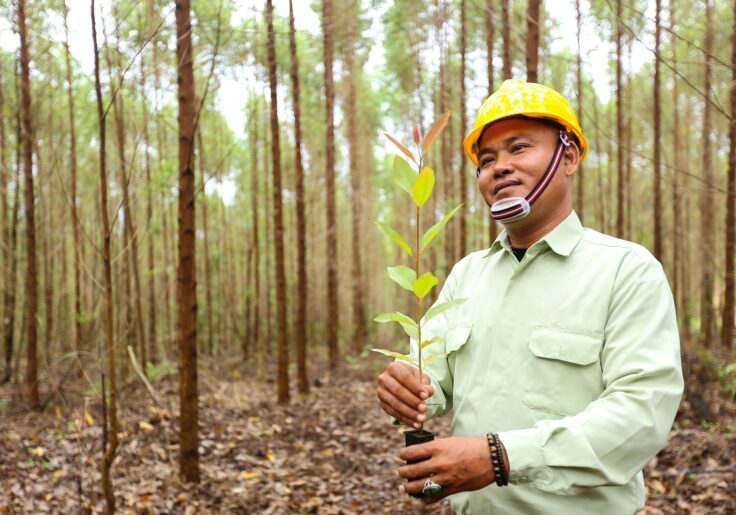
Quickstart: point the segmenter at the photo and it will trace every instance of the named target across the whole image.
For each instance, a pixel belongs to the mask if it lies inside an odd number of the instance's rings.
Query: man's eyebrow
[[[515,134],[501,141],[503,146],[507,146],[520,139],[531,139],[530,134],[526,133],[518,133],[520,134]],[[478,154],[478,159],[488,153],[492,152],[491,146],[486,146],[481,148]]]

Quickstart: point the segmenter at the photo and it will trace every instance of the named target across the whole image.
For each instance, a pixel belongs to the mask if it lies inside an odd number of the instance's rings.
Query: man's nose
[[[498,157],[494,167],[494,177],[499,178],[512,173],[513,169],[508,159],[502,159]]]

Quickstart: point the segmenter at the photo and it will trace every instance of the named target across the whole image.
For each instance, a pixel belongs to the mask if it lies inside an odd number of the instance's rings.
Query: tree
[[[278,110],[275,44],[273,24],[273,7],[272,0],[266,0],[267,29],[268,39],[267,47],[268,57],[268,70],[270,93],[270,123],[272,139],[271,143],[273,183],[273,217],[276,288],[277,332],[278,352],[278,402],[284,404],[289,402],[290,395],[289,388],[289,360],[287,343],[286,294],[283,239],[283,217],[280,152],[280,140]]]
[[[540,29],[539,25],[540,15],[540,0],[528,0],[527,21],[526,57],[527,79],[528,82],[538,82],[539,33]]]
[[[306,349],[307,343],[306,310],[308,282],[307,275],[306,229],[305,212],[304,173],[302,161],[302,140],[300,110],[299,70],[298,66],[293,1],[289,0],[289,38],[291,58],[291,69],[290,67],[295,130],[296,209],[297,267],[297,280],[295,332],[297,355],[298,383],[298,389],[300,393],[309,393],[309,384],[307,378]]]
[[[495,89],[494,82],[493,47],[495,36],[494,11],[493,0],[486,0],[486,46],[488,93],[489,97]],[[489,229],[489,245],[494,242],[497,236],[497,228],[496,223],[489,211],[488,215]]]
[[[577,24],[576,37],[577,48],[576,65],[577,112],[578,117],[582,120],[583,116],[583,94],[582,71],[581,44],[581,39],[582,19],[580,5],[580,0],[576,0],[576,20]],[[576,210],[581,221],[584,221],[584,200],[585,198],[583,164],[580,162],[576,171],[577,193]]]
[[[660,67],[661,13],[661,0],[656,0],[655,5],[655,26],[654,101],[654,189],[653,193],[654,199],[654,256],[661,261],[663,252],[662,209],[661,196],[662,198],[661,175],[661,102]]]
[[[466,91],[465,86],[466,64],[466,0],[461,0],[460,7],[460,71],[459,75],[460,107],[459,111],[460,119],[460,133],[462,138],[466,133]],[[460,146],[459,172],[460,184],[460,196],[462,204],[467,204],[467,183],[466,164],[464,152]],[[460,214],[459,227],[459,246],[457,259],[463,258],[467,251],[467,223],[465,211]]]
[[[178,119],[179,141],[178,156],[179,198],[178,205],[179,229],[177,285],[178,317],[178,334],[180,386],[180,468],[182,476],[186,482],[198,483],[200,479],[198,444],[198,387],[197,364],[197,312],[195,250],[195,177],[192,162],[194,148],[195,124],[194,86],[190,8],[190,0],[175,0],[177,46],[176,50],[178,83]]]
[[[339,322],[338,299],[336,205],[335,194],[335,161],[333,64],[334,45],[332,32],[334,28],[332,0],[323,0],[323,16],[322,20],[323,30],[324,80],[325,94],[326,142],[326,200],[327,238],[327,340],[330,368],[336,369],[339,357],[338,332]]]
[[[704,183],[700,200],[701,232],[703,249],[714,249],[715,227],[712,222],[713,207],[715,203],[714,193],[715,177],[712,161],[712,145],[711,96],[713,45],[713,8],[710,0],[706,0],[705,7],[705,46],[704,83],[705,101],[703,111],[702,144],[703,178]],[[704,343],[706,347],[710,346],[715,328],[714,305],[713,306],[714,276],[713,267],[709,262],[705,262],[702,268],[701,283],[701,331]]]
[[[726,253],[725,296],[722,319],[722,331],[721,336],[723,349],[733,350],[734,328],[734,283],[736,279],[734,272],[734,258],[736,242],[736,188],[736,23],[733,27],[731,64],[732,80],[730,91],[730,97],[731,109],[729,125],[729,136],[730,144],[729,151],[727,209],[726,222]],[[736,0],[733,5],[734,20],[736,20]]]
[[[30,63],[26,23],[25,0],[19,0],[17,10],[20,40],[22,128],[22,134],[26,228],[26,322],[27,365],[26,380],[29,407],[39,410],[40,406],[37,367],[37,318],[38,314],[37,303],[37,281],[35,215],[35,203],[32,156],[33,150],[31,115],[31,97],[29,71]]]
[[[624,149],[623,103],[622,96],[623,91],[622,74],[622,30],[623,22],[622,17],[621,0],[616,0],[616,11],[615,15],[616,29],[616,140],[617,152],[616,156],[617,174],[617,198],[616,221],[616,236],[621,238],[624,237]]]
[[[510,9],[509,0],[502,0],[502,45],[503,52],[502,56],[503,64],[503,78],[504,80],[512,78],[511,54],[510,43],[511,45],[510,26]]]

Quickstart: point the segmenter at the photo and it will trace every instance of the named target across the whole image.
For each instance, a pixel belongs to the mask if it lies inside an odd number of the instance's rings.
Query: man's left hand
[[[477,490],[486,486],[495,480],[487,440],[484,436],[458,436],[439,439],[429,442],[404,448],[400,453],[400,459],[407,461],[420,461],[416,463],[400,467],[398,471],[399,475],[409,481],[401,487],[406,493],[421,494],[426,479],[429,477],[443,488],[438,494],[422,497],[423,504],[433,504],[447,496],[459,492]]]

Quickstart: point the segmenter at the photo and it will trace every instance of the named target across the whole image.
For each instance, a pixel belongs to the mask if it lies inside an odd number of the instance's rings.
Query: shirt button
[[[524,483],[528,482],[528,478],[527,476],[523,476],[520,478],[520,482]]]

